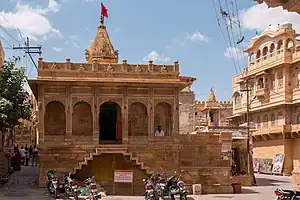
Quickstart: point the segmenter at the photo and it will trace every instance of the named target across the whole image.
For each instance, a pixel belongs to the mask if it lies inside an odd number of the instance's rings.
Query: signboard
[[[131,170],[114,170],[114,182],[117,183],[117,182],[122,183],[132,183],[133,181],[133,171]]]
[[[274,160],[274,162],[272,172],[274,174],[281,174],[282,172],[282,170],[283,168],[285,155],[283,154],[276,154]]]

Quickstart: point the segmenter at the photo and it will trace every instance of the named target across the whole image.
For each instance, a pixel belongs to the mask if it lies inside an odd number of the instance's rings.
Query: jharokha
[[[179,71],[179,64],[176,60],[173,65],[158,65],[150,61],[146,64],[129,64],[124,60],[118,64],[118,51],[114,50],[104,25],[100,24],[93,42],[85,53],[86,63],[72,63],[69,57],[64,63],[58,62],[46,62],[40,57],[38,61],[38,75],[37,80],[30,80],[30,86],[38,102],[39,110],[38,116],[39,120],[38,126],[40,151],[40,170],[39,183],[41,187],[45,185],[46,172],[51,169],[56,170],[60,176],[72,171],[76,179],[84,179],[88,176],[94,175],[97,181],[109,194],[128,195],[133,194],[140,195],[144,192],[143,178],[147,178],[154,172],[159,173],[166,172],[170,174],[175,170],[184,170],[185,172],[182,178],[189,186],[193,184],[202,184],[202,193],[232,193],[230,174],[230,160],[222,158],[221,154],[224,144],[231,144],[231,133],[204,133],[192,135],[179,135],[179,96],[182,89],[190,86],[196,78],[180,76]],[[114,170],[133,170],[133,183],[114,183]],[[154,136],[156,129],[159,124],[166,136]]]

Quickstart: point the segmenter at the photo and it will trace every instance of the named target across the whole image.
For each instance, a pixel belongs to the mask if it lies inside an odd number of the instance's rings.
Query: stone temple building
[[[229,121],[230,120],[226,119],[232,115],[232,101],[217,101],[215,94],[213,89],[211,89],[207,101],[199,101],[195,100],[195,93],[190,89],[192,88],[188,87],[183,89],[180,93],[179,99],[180,105],[179,109],[180,111],[180,134],[185,134],[194,132],[196,127],[196,129],[203,128],[210,126],[229,126]]]
[[[134,194],[141,195],[144,190],[144,185],[141,180],[148,177],[154,172],[165,172],[172,174],[174,170],[184,170],[183,180],[190,186],[196,183],[202,184],[202,193],[232,193],[230,174],[230,163],[228,159],[220,156],[224,152],[223,143],[231,145],[231,133],[220,133],[212,132],[196,135],[179,135],[179,98],[181,90],[190,86],[196,78],[180,76],[179,65],[177,61],[170,65],[159,65],[150,61],[146,64],[130,64],[125,60],[118,64],[118,52],[114,49],[104,25],[100,24],[91,47],[85,51],[86,63],[73,63],[69,57],[65,62],[46,62],[40,57],[38,61],[38,73],[37,80],[29,80],[30,86],[38,102],[38,125],[40,153],[40,171],[39,182],[40,186],[44,186],[47,171],[54,168],[60,176],[72,171],[75,178],[81,180],[93,174],[97,180],[109,194],[129,195]],[[158,125],[164,130],[165,136],[155,137],[154,134]],[[126,181],[119,183],[120,173],[127,177]]]
[[[0,42],[0,70],[1,70],[4,63],[5,57],[5,55],[3,47],[1,41]]]
[[[256,124],[257,131],[253,133],[253,157],[260,159],[273,159],[276,154],[284,154],[285,158],[283,168],[283,173],[288,174],[292,172],[295,167],[300,167],[299,157],[300,141],[299,137],[300,125],[300,70],[299,66],[300,54],[300,44],[297,38],[299,36],[292,27],[292,24],[281,24],[275,28],[269,27],[261,34],[253,38],[249,47],[245,50],[249,55],[249,61],[243,73],[233,77],[233,121],[237,124],[245,122],[245,118],[247,101],[245,92],[241,92],[246,86],[246,80],[248,79],[250,90],[250,121]]]

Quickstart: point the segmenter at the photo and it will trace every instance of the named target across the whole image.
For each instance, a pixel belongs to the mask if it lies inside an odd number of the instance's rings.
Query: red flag
[[[103,3],[101,3],[101,15],[104,17],[108,18],[108,8],[107,10]]]

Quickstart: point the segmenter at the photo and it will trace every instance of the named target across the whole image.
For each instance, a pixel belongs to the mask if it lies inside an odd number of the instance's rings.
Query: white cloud
[[[208,42],[208,38],[201,33],[199,32],[195,32],[193,33],[186,33],[186,40],[197,41],[199,41]]]
[[[57,52],[60,52],[64,49],[62,48],[56,47],[52,47],[53,50]]]
[[[154,62],[161,62],[166,63],[170,61],[172,59],[169,57],[167,57],[163,55],[159,55],[156,51],[152,51],[146,56],[145,56],[143,60],[146,61],[152,60]]]
[[[27,4],[21,4],[19,1],[17,4],[14,11],[7,12],[3,11],[0,12],[0,23],[4,28],[13,29],[19,29],[24,35],[29,37],[33,40],[38,40],[39,37],[47,38],[47,35],[57,36],[61,37],[60,31],[54,28],[51,24],[49,20],[46,16],[47,13],[52,12],[58,12],[58,6],[57,2],[53,0],[49,0],[49,4],[47,8],[43,9],[39,8],[34,8]]]
[[[247,9],[241,11],[241,22],[243,26],[243,28],[251,30],[263,30],[269,26],[269,25],[276,26],[283,23],[289,22],[293,24],[293,26],[296,30],[296,31],[300,32],[300,15],[296,13],[290,12],[287,11],[282,9],[282,7],[270,8],[264,3],[262,4],[257,4]]]
[[[227,48],[224,54],[225,57],[230,58],[239,59],[243,59],[247,54],[245,53],[240,49],[234,47],[230,47],[228,48]]]
[[[84,0],[84,2],[94,2],[96,0]]]

